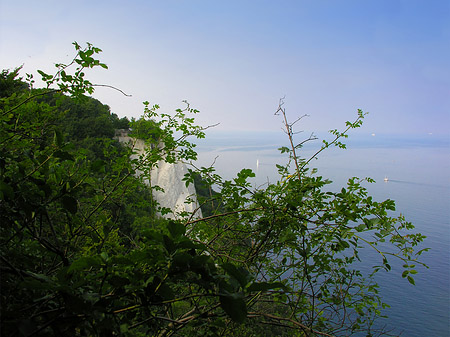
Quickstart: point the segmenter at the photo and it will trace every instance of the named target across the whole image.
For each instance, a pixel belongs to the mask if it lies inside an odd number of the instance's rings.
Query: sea
[[[391,306],[382,312],[389,317],[378,321],[379,326],[384,326],[395,336],[417,337],[430,336],[450,336],[450,135],[393,135],[379,134],[375,135],[355,134],[344,140],[347,149],[333,148],[327,149],[320,154],[317,160],[312,160],[309,167],[318,169],[318,174],[334,182],[329,188],[338,190],[345,185],[349,177],[372,178],[377,182],[364,185],[375,200],[393,199],[396,203],[396,210],[393,214],[403,214],[415,227],[414,232],[419,232],[427,237],[419,248],[431,248],[420,258],[429,268],[417,265],[414,286],[401,276],[403,270],[401,261],[390,260],[393,269],[389,272],[380,271],[376,276],[376,281],[380,286],[380,294],[384,302]],[[289,144],[287,136],[281,132],[248,132],[238,131],[228,132],[208,130],[206,138],[197,142],[197,151],[199,155],[196,165],[206,167],[214,165],[217,172],[226,179],[233,179],[242,168],[250,168],[257,176],[251,180],[253,188],[260,188],[278,179],[276,164],[285,164],[288,158],[277,149]],[[308,141],[297,153],[304,158],[308,158],[320,148],[321,144],[320,140]],[[370,266],[381,262],[377,253],[364,254],[366,264],[361,266],[362,272],[370,272]],[[309,137],[309,134],[295,135],[297,143]],[[319,134],[316,138],[331,140],[330,134]]]

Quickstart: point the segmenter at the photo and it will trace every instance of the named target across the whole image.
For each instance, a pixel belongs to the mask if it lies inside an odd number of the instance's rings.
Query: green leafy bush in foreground
[[[256,190],[251,187],[252,170],[242,169],[233,180],[224,180],[211,168],[191,169],[185,180],[188,185],[200,176],[207,186],[217,186],[220,192],[209,193],[208,216],[198,219],[189,214],[179,214],[177,221],[155,217],[158,206],[152,199],[150,191],[134,173],[139,170],[147,174],[161,158],[170,162],[196,160],[195,146],[188,137],[204,138],[204,130],[196,125],[191,115],[199,112],[188,105],[171,115],[159,112],[159,107],[145,102],[143,119],[133,122],[135,135],[161,146],[149,146],[147,152],[137,160],[130,160],[131,149],[120,146],[113,138],[114,129],[126,126],[127,121],[111,114],[106,106],[83,95],[92,93],[95,87],[85,77],[85,72],[94,67],[107,67],[95,58],[101,50],[89,44],[84,48],[75,43],[76,56],[70,64],[58,64],[55,75],[38,72],[48,87],[33,90],[33,77],[27,74],[27,83],[17,78],[19,70],[1,72],[0,124],[1,326],[3,336],[344,336],[362,331],[367,335],[383,334],[373,324],[384,306],[369,275],[363,276],[354,265],[363,246],[379,251],[381,263],[373,271],[391,269],[388,258],[404,259],[404,275],[412,284],[418,255],[415,247],[424,237],[410,232],[413,226],[402,217],[390,216],[395,208],[393,200],[378,202],[369,196],[360,179],[352,177],[339,192],[330,192],[327,187],[330,182],[309,169],[310,160],[297,156],[301,146],[294,143],[292,129],[281,103],[277,113],[284,119],[290,145],[281,149],[289,158],[288,166],[279,165],[280,180]],[[348,131],[361,125],[365,113],[359,111],[355,121],[347,123],[345,131],[332,130],[333,140],[326,142],[314,157],[329,146],[344,146],[340,141]]]

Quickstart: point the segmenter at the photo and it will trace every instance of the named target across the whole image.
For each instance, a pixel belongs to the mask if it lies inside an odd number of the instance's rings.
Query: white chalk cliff
[[[145,183],[150,186],[158,186],[164,190],[153,190],[153,198],[162,207],[171,209],[172,213],[164,215],[164,217],[174,219],[178,218],[177,214],[185,211],[191,214],[195,212],[194,218],[199,218],[202,216],[197,199],[195,187],[192,183],[187,187],[182,179],[188,171],[186,165],[181,162],[171,164],[160,159],[157,164],[151,171],[151,180],[144,179]],[[115,138],[133,148],[134,152],[130,159],[136,159],[145,153],[146,147],[145,142],[140,139],[131,138],[125,130],[117,130]],[[137,175],[142,175],[142,171],[137,170]]]

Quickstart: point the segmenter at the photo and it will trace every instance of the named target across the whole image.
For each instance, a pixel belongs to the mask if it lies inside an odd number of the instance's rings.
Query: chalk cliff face
[[[202,216],[197,199],[195,187],[192,184],[187,187],[182,179],[186,173],[188,173],[186,165],[181,162],[171,164],[164,161],[160,160],[150,173],[151,180],[145,179],[144,182],[150,186],[158,186],[164,190],[153,190],[153,198],[162,207],[171,209],[174,212],[167,214],[163,217],[177,219],[177,213],[185,211],[191,214],[195,212],[194,218],[199,218]],[[138,158],[145,153],[146,146],[143,140],[129,137],[126,131],[117,130],[115,138],[133,148],[135,153],[131,157],[132,160]],[[137,175],[141,175],[142,171],[137,170]]]

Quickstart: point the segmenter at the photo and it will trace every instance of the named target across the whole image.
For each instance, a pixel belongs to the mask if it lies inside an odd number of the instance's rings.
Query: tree
[[[150,192],[135,174],[138,170],[147,175],[158,161],[196,160],[195,146],[188,137],[204,138],[204,129],[196,125],[191,115],[199,112],[187,104],[172,115],[159,112],[159,106],[145,102],[143,118],[134,122],[136,136],[145,137],[151,145],[139,159],[130,161],[131,149],[123,148],[111,138],[114,124],[124,126],[106,107],[83,95],[92,93],[96,87],[85,78],[85,71],[96,66],[107,67],[94,57],[102,50],[90,44],[83,48],[75,42],[76,55],[70,64],[58,64],[54,76],[38,71],[47,86],[42,89],[33,89],[33,76],[27,75],[28,85],[17,79],[18,71],[2,71],[2,84],[7,83],[1,101],[0,161],[1,281],[1,325],[4,336],[64,335],[69,336],[182,336],[191,335],[214,336],[265,336],[269,335],[304,336],[346,336],[361,330],[372,336],[383,332],[373,328],[374,319],[381,315],[382,302],[377,293],[377,286],[353,266],[363,245],[377,249],[382,263],[373,270],[390,270],[389,257],[405,260],[403,275],[412,283],[419,252],[414,248],[424,238],[419,234],[411,234],[412,225],[403,218],[390,216],[395,207],[393,200],[378,202],[369,196],[360,179],[352,177],[338,193],[325,189],[330,182],[308,168],[311,159],[300,158],[297,153],[301,145],[294,142],[293,123],[289,123],[282,103],[277,111],[284,119],[290,146],[279,149],[290,157],[288,166],[279,165],[280,181],[253,191],[248,180],[255,175],[251,170],[242,169],[233,180],[223,180],[212,168],[192,168],[185,178],[186,184],[194,183],[199,174],[208,186],[217,185],[220,191],[210,194],[210,215],[195,220],[191,214],[179,214],[180,221],[157,218]],[[340,141],[348,131],[361,125],[365,113],[359,111],[355,122],[348,122],[344,131],[332,131],[334,139],[324,144],[314,157],[331,145],[344,146]],[[103,133],[95,126],[110,120],[112,124]],[[80,122],[87,129],[80,133]]]
[[[21,80],[16,78],[18,76],[19,72],[23,67],[18,67],[11,72],[4,69],[0,75],[0,93],[1,97],[8,97],[18,91],[28,89],[28,85]]]

